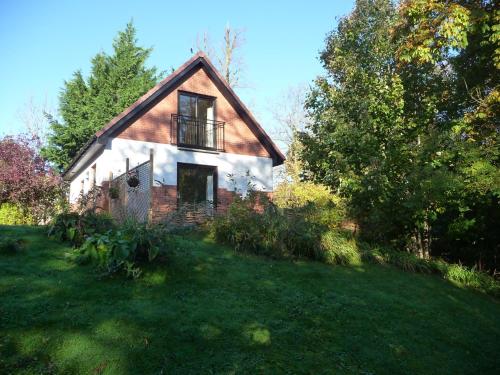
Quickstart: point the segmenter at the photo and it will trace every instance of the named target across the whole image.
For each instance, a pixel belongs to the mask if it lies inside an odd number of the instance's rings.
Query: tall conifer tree
[[[64,169],[81,148],[97,130],[101,129],[105,124],[129,106],[158,82],[161,76],[155,67],[147,68],[146,61],[152,52],[152,48],[144,48],[137,45],[136,30],[131,21],[123,31],[119,32],[113,43],[113,53],[109,55],[103,52],[96,54],[92,60],[91,74],[86,80],[80,71],[75,72],[72,79],[65,82],[60,95],[59,109],[61,122],[50,116],[51,130],[46,147],[42,151],[44,156],[60,170]]]

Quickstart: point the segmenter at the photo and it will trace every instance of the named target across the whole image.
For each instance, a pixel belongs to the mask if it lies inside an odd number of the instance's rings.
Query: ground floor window
[[[178,163],[177,170],[177,179],[178,203],[181,205],[206,203],[214,205],[216,201],[217,179],[217,167],[190,164]]]

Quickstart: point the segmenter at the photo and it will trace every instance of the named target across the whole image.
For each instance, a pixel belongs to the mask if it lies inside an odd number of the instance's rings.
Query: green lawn
[[[261,373],[432,374],[480,374],[493,373],[500,368],[500,303],[488,296],[458,288],[433,276],[412,274],[381,266],[335,267],[312,262],[289,262],[242,255],[202,240],[184,239],[168,263],[149,268],[140,280],[133,281],[120,278],[99,280],[92,267],[75,265],[66,255],[70,250],[66,245],[46,239],[43,228],[0,227],[0,236],[12,235],[25,237],[28,241],[25,251],[16,255],[0,255],[0,373],[158,374],[163,373]]]

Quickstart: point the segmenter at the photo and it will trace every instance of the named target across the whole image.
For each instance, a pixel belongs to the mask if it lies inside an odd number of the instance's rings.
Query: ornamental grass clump
[[[353,265],[357,265],[361,264],[361,255],[355,240],[349,237],[345,234],[337,230],[329,230],[321,235],[319,246],[317,248],[317,259],[325,263],[330,264]]]

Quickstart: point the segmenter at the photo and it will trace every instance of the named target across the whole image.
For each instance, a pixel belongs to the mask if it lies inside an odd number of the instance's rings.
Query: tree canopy
[[[133,103],[158,82],[161,76],[155,67],[147,68],[145,64],[153,49],[137,46],[136,30],[131,21],[123,31],[119,32],[113,43],[113,52],[110,56],[104,52],[97,53],[91,61],[91,71],[89,77],[85,78],[81,71],[76,71],[71,79],[65,82],[60,95],[59,109],[61,121],[52,116],[48,116],[51,123],[47,146],[43,148],[42,153],[57,169],[63,170],[75,156],[80,149],[91,137],[97,131],[113,118]]]
[[[402,1],[397,7],[390,0],[357,0],[353,13],[340,20],[337,28],[328,35],[321,59],[327,75],[317,78],[306,103],[312,123],[302,137],[304,145],[303,158],[316,180],[326,184],[348,198],[350,209],[366,238],[403,247],[422,256],[437,255],[496,268],[500,238],[494,224],[500,219],[499,124],[498,60],[500,36],[499,13],[491,2],[464,1],[414,0]]]

